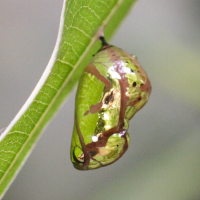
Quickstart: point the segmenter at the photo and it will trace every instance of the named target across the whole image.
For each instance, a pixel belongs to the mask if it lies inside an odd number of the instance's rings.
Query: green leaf
[[[105,0],[97,1],[81,0],[77,1],[73,0],[65,0],[63,6],[59,31],[57,42],[51,58],[47,67],[36,87],[22,108],[0,137],[0,196],[2,197],[25,161],[44,128],[59,108],[78,80],[83,69],[92,57],[100,47],[100,42],[95,43],[105,27],[106,27],[104,32],[107,39],[109,39],[112,35],[133,4],[137,0]]]

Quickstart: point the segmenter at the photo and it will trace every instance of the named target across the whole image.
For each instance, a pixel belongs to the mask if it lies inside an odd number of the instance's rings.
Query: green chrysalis
[[[80,79],[76,96],[75,121],[71,145],[71,159],[75,168],[82,170],[94,169],[111,164],[120,158],[128,148],[130,139],[128,131],[129,121],[137,111],[143,107],[148,100],[151,90],[151,84],[145,72],[136,60],[136,56],[131,56],[124,51],[112,45],[108,45],[103,37],[100,37],[103,43],[102,47],[93,58],[84,70]]]

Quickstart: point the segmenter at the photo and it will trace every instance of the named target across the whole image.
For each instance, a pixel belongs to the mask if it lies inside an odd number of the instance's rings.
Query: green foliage
[[[109,39],[128,11],[136,0],[109,0],[93,1],[83,0],[75,1],[69,0],[64,3],[65,8],[62,16],[64,20],[63,27],[60,27],[60,39],[58,36],[57,46],[59,45],[58,50],[56,49],[50,63],[47,67],[45,74],[40,81],[31,97],[26,103],[24,108],[17,116],[2,136],[0,144],[0,194],[2,197],[6,190],[11,183],[33,147],[45,126],[56,112],[63,102],[63,101],[73,88],[77,81],[83,68],[88,62],[99,47],[99,42],[94,45],[99,35],[99,31],[103,29],[106,25],[108,27],[105,31],[105,36]]]

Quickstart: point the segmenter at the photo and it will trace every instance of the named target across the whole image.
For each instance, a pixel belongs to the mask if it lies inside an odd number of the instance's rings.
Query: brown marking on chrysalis
[[[116,126],[112,128],[103,132],[103,133],[99,135],[98,140],[97,142],[92,142],[86,145],[88,149],[95,151],[95,150],[98,151],[98,147],[102,147],[106,146],[107,140],[108,142],[109,137],[116,133],[119,133],[119,131],[117,131],[117,127]]]
[[[101,102],[100,102],[95,105],[91,105],[89,110],[87,110],[84,114],[84,116],[88,115],[89,113],[93,114],[98,112],[102,107],[103,103]]]
[[[100,74],[101,73],[97,70],[96,66],[91,63],[89,64],[88,65],[85,69],[84,71],[85,71],[97,77],[97,79],[98,79],[105,84],[106,88],[109,89],[110,87],[110,82],[107,78]]]
[[[146,79],[144,84],[142,84],[140,85],[141,91],[148,92],[150,95],[151,91],[151,85],[150,81],[146,75],[145,79]]]
[[[77,164],[76,167],[76,168],[81,169],[88,169],[88,166],[90,162],[90,156],[87,150],[87,148],[84,142],[84,138],[83,138],[78,122],[78,118],[76,114],[75,118],[76,128],[79,138],[82,148],[82,149],[84,156],[84,161],[82,166],[81,166]],[[75,166],[75,163],[74,164]]]
[[[99,147],[105,147],[110,136],[111,136],[115,133],[117,133],[116,128],[117,127],[114,127],[110,129],[106,131],[105,131],[101,134],[99,135],[98,140],[99,141],[93,142],[92,142],[86,145],[87,151],[89,152],[93,152],[94,153],[95,151],[95,155],[99,153],[100,151],[99,152]],[[90,154],[90,156],[92,156],[91,153]],[[100,164],[102,165],[101,162]],[[92,160],[92,157],[91,158]]]
[[[87,110],[84,114],[84,116],[88,115],[89,114],[89,110]]]
[[[90,109],[90,113],[93,114],[98,112],[102,107],[103,103],[101,102],[99,102],[99,103],[95,105],[91,105]]]
[[[99,134],[98,141],[94,142],[92,142],[86,145],[87,149],[90,151],[94,151],[99,152],[98,146],[99,147],[105,147],[110,136],[111,136],[116,133],[119,133],[123,131],[127,131],[122,128],[118,129],[116,126],[112,128],[103,132],[100,136]],[[125,134],[122,136],[123,137]]]

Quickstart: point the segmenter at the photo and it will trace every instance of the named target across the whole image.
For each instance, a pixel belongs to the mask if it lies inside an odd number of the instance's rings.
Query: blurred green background
[[[34,150],[3,199],[8,200],[55,200],[84,200],[100,199],[109,200],[200,200],[200,194],[200,78],[200,0],[170,0],[166,1],[154,0],[139,0],[116,33],[110,42],[126,51],[137,55],[139,61],[148,74],[153,86],[153,90],[149,102],[131,121],[129,131],[131,138],[131,145],[125,155],[116,163],[101,169],[83,172],[75,170],[72,165],[69,156],[71,137],[73,126],[75,89],[52,122],[45,131]],[[32,91],[44,70],[53,50],[57,35],[62,4],[62,0],[46,1],[9,0],[0,2],[0,114],[0,128],[6,127],[21,107]]]

